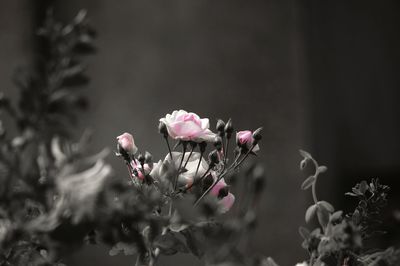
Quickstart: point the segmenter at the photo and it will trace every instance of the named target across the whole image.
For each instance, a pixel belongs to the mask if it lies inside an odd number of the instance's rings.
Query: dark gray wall
[[[156,130],[157,120],[166,113],[178,108],[183,108],[212,119],[233,117],[237,129],[264,126],[264,138],[259,159],[265,166],[268,176],[268,186],[261,203],[259,227],[248,247],[255,252],[272,256],[282,265],[292,265],[306,256],[300,246],[301,240],[297,233],[298,226],[303,224],[303,212],[311,198],[299,190],[302,179],[298,169],[298,148],[308,149],[329,166],[329,172],[319,185],[322,189],[320,197],[331,200],[341,207],[347,207],[341,200],[343,193],[357,178],[380,174],[389,182],[394,183],[400,168],[397,152],[400,148],[398,119],[399,81],[397,71],[399,66],[398,5],[394,0],[380,3],[364,1],[360,4],[350,1],[337,2],[307,1],[190,1],[186,0],[158,1],[140,1],[70,0],[56,3],[56,14],[63,19],[70,18],[80,8],[87,8],[92,21],[99,33],[98,43],[99,53],[89,61],[89,70],[92,80],[88,93],[92,104],[90,113],[82,115],[83,125],[94,129],[93,150],[106,146],[114,147],[115,136],[124,131],[132,131],[140,148],[151,151],[157,157],[163,157],[166,150]],[[28,1],[9,1],[0,2],[0,85],[8,93],[13,93],[9,77],[13,66],[30,60],[32,36],[29,32],[34,21],[32,13],[38,12]],[[109,257],[104,247],[89,247],[74,254],[68,261],[72,265],[133,265],[132,257]],[[109,157],[117,175],[125,175],[125,167],[115,158]],[[193,258],[183,257],[181,265],[187,264]],[[169,257],[165,265],[175,265]]]

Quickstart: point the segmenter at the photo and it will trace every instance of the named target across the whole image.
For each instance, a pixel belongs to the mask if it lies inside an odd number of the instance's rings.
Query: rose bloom
[[[178,110],[180,111],[175,111],[171,114],[167,114],[165,118],[161,118],[160,121],[166,125],[169,136],[174,139],[178,140],[199,142],[206,141],[213,142],[216,135],[209,129],[209,119],[205,118],[200,118],[197,114],[193,113],[189,113],[183,110]]]
[[[253,138],[253,132],[249,130],[244,130],[246,131],[241,131],[237,132],[236,137],[236,143],[242,146],[246,146],[248,150],[249,149],[250,149],[253,144],[254,139]],[[255,152],[256,152],[260,149],[258,144],[256,144],[252,151]]]
[[[134,154],[136,153],[138,149],[135,144],[134,139],[132,135],[128,133],[123,133],[123,134],[119,136],[116,138],[120,147],[130,154]]]

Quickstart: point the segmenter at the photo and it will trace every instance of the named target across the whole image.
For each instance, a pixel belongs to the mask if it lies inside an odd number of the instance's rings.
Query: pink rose
[[[225,181],[223,177],[221,180],[219,180],[217,184],[211,189],[210,194],[218,197],[220,189],[221,189],[227,186],[226,182]]]
[[[235,197],[232,193],[228,192],[228,194],[222,198],[218,198],[218,206],[219,212],[224,213],[230,210],[233,205],[235,201]],[[226,187],[227,187],[227,185],[224,179],[225,178],[220,179],[217,184],[211,189],[210,194],[216,197],[220,196],[220,190]],[[216,177],[214,172],[212,172],[212,174],[214,178],[216,181]]]
[[[228,193],[228,195],[221,199],[218,203],[219,207],[219,211],[222,213],[224,213],[230,210],[233,205],[235,201],[235,197],[232,193]]]
[[[253,138],[253,132],[249,130],[244,130],[246,131],[241,131],[237,132],[236,137],[236,141],[238,145],[247,147],[247,149],[250,149],[253,144],[254,139]],[[259,150],[259,146],[260,145],[256,144],[252,151],[255,152],[256,152]]]
[[[124,150],[129,154],[135,154],[137,151],[138,150],[136,146],[132,135],[128,133],[123,133],[123,134],[119,136],[116,138],[120,147]]]
[[[169,136],[174,139],[178,140],[199,142],[206,141],[213,142],[216,135],[209,130],[209,119],[205,118],[201,119],[197,114],[193,113],[189,113],[183,110],[178,110],[180,111],[175,111],[171,114],[167,114],[165,118],[161,118],[160,121],[166,125]]]

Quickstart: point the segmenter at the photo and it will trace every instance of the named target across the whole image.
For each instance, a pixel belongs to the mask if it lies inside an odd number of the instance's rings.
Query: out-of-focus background
[[[384,225],[389,233],[378,240],[383,245],[399,245],[400,153],[400,30],[400,1],[298,1],[292,0],[236,1],[226,0],[216,1],[172,0],[168,1],[106,0],[79,0],[58,1],[2,0],[0,4],[0,90],[16,99],[17,92],[10,78],[16,66],[33,64],[40,45],[33,32],[40,25],[47,6],[53,4],[57,18],[68,21],[81,8],[87,9],[92,22],[99,34],[97,42],[98,54],[89,59],[88,69],[92,82],[86,92],[91,102],[90,112],[82,115],[81,130],[89,126],[94,132],[92,150],[115,146],[115,136],[125,131],[133,132],[139,148],[151,151],[155,157],[164,157],[166,149],[157,131],[158,119],[168,112],[181,108],[214,120],[232,117],[237,130],[264,126],[262,149],[258,160],[265,166],[268,182],[260,208],[259,226],[250,243],[250,250],[273,257],[280,265],[293,265],[306,257],[297,230],[299,225],[304,225],[304,211],[312,198],[298,188],[306,176],[297,169],[300,158],[297,149],[302,148],[308,150],[323,164],[328,165],[329,171],[319,182],[319,196],[333,203],[339,209],[351,209],[355,203],[343,196],[357,181],[377,177],[393,187]],[[64,261],[71,265],[133,265],[132,257],[109,257],[106,247],[96,246],[77,251]],[[164,265],[202,265],[197,259],[182,255],[177,264],[174,258],[164,258]],[[114,166],[116,175],[125,175],[125,169],[119,160],[110,155],[109,162]]]

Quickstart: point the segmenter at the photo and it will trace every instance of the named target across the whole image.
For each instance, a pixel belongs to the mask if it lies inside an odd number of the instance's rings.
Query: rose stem
[[[228,172],[228,170],[230,170],[233,164],[224,172],[222,173],[221,174],[213,184],[205,191],[195,203],[194,206],[197,206],[200,201],[213,189],[216,185]],[[251,148],[245,155],[234,167],[235,170],[247,157],[252,151],[254,149],[255,145],[253,144]]]
[[[171,162],[173,160],[172,153],[169,142],[168,138],[166,135],[165,139],[169,152],[170,158],[171,156]]]
[[[182,166],[184,158],[186,152],[186,148],[187,144],[186,142],[182,142],[183,150],[182,155],[178,169],[178,171],[177,175],[175,179],[174,186],[174,191],[175,191],[177,187],[178,179],[180,172],[180,170]]]

